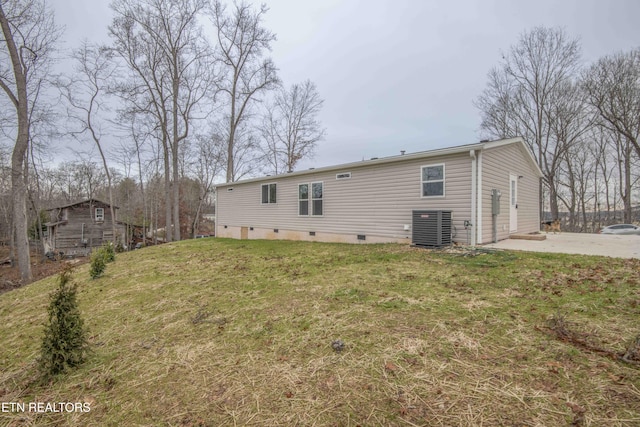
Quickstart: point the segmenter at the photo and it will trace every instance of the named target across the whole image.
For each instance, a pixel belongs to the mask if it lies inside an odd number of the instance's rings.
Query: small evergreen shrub
[[[111,243],[107,243],[101,247],[96,250],[92,252],[91,256],[90,267],[90,277],[93,279],[100,277],[104,272],[107,263],[115,261],[115,251],[114,247]]]
[[[114,246],[111,242],[107,242],[109,243],[104,244],[100,249],[102,252],[105,262],[105,263],[114,262],[115,260],[115,250]]]
[[[84,324],[79,311],[77,300],[77,286],[71,279],[73,269],[69,266],[59,274],[58,287],[51,295],[48,310],[48,322],[45,326],[44,336],[41,347],[41,353],[39,361],[39,365],[41,372],[46,378],[63,373],[69,369],[78,366],[84,362],[88,348]]]
[[[103,255],[100,250],[95,250],[91,255],[90,268],[89,272],[91,279],[95,279],[99,277],[103,274],[106,267],[105,259]]]

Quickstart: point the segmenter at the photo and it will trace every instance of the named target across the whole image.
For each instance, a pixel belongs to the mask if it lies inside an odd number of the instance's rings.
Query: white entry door
[[[518,193],[517,189],[518,177],[515,175],[510,175],[510,232],[512,233],[517,231],[518,227],[518,216],[517,212],[518,206]]]

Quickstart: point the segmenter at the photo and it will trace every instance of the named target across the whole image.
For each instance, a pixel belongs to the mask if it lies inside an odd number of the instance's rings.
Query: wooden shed
[[[49,209],[50,221],[46,223],[47,229],[47,234],[44,240],[44,251],[62,252],[66,255],[87,255],[93,248],[101,246],[106,242],[112,242],[116,244],[123,241],[127,225],[117,220],[118,207],[114,206],[114,210],[116,218],[116,236],[113,235],[110,204],[96,199],[87,199],[78,202]]]

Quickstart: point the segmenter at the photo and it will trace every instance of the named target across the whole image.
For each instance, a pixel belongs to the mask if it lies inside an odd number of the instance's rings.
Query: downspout
[[[482,205],[483,199],[482,176],[483,178],[482,163],[482,150],[478,151],[477,160],[477,201],[476,227],[477,233],[476,244],[483,244],[483,238],[482,233],[483,229],[482,218],[483,207]]]
[[[471,231],[470,229],[471,242],[467,242],[472,246],[476,246],[476,226],[475,221],[477,198],[477,159],[476,155],[475,150],[470,150],[469,154],[472,160],[471,183],[471,214],[470,223]]]

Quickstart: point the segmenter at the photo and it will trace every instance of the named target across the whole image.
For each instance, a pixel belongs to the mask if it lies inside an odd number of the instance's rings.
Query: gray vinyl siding
[[[306,232],[311,231],[353,235],[360,234],[410,240],[411,231],[404,231],[404,225],[411,225],[411,214],[413,209],[453,209],[454,225],[457,229],[456,241],[466,242],[463,221],[471,218],[471,158],[467,153],[377,164],[346,165],[344,169],[335,169],[291,176],[282,175],[243,183],[226,184],[218,188],[217,213],[219,227],[229,226],[273,228]],[[322,217],[298,216],[298,184],[323,182],[323,205],[324,213]],[[445,163],[445,197],[421,198],[421,166]],[[266,183],[277,183],[277,204],[261,204],[261,185]],[[351,179],[336,180],[336,173],[351,172]]]
[[[522,150],[527,149],[521,144],[511,144],[484,150],[482,156],[482,243],[490,243],[492,239],[491,190],[495,188],[501,191],[502,195],[500,202],[500,214],[497,218],[498,241],[509,237],[509,211],[510,207],[509,198],[509,175],[523,176],[518,181],[518,233],[528,233],[539,231],[540,227],[539,210],[539,176],[536,170]]]
[[[100,247],[105,241],[114,241],[110,205],[97,201],[92,201],[50,210],[53,222],[62,221],[56,225],[48,227],[51,234],[47,239],[51,250],[62,250],[68,253],[72,251],[86,252],[82,243],[83,239],[87,241],[87,248]],[[98,207],[104,209],[104,221],[96,221],[95,211]],[[125,226],[116,223],[116,231],[121,237],[125,235]],[[118,208],[114,208],[117,221]]]

